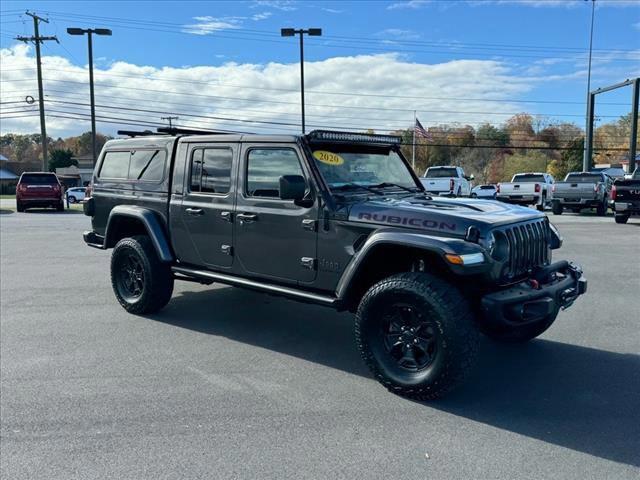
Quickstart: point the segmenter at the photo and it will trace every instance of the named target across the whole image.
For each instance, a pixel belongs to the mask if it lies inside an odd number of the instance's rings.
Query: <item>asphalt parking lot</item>
[[[633,219],[626,225],[616,225],[612,217],[564,215],[552,218],[564,235],[565,245],[555,256],[582,263],[589,281],[589,292],[563,314],[546,334],[525,346],[505,346],[483,340],[479,364],[465,385],[445,399],[431,403],[417,403],[392,395],[370,377],[354,346],[351,315],[231,288],[178,282],[172,303],[161,313],[145,318],[128,315],[115,301],[109,281],[109,253],[84,247],[80,233],[90,225],[87,217],[78,214],[33,212],[0,214],[0,270],[1,478],[6,479],[166,479],[189,478],[224,479],[490,479],[637,479],[640,475],[640,219]]]

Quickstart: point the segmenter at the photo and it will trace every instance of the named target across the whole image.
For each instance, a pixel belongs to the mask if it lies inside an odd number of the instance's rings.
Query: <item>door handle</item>
[[[257,220],[258,216],[255,214],[244,213],[236,214],[236,218],[242,223],[251,223]]]
[[[185,212],[186,211],[189,215],[199,216],[204,214],[204,210],[200,208],[186,208]]]

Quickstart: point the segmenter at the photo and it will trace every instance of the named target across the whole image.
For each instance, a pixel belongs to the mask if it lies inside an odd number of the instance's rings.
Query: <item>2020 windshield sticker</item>
[[[344,164],[344,159],[340,155],[327,151],[319,150],[313,152],[314,157],[319,161],[327,165],[336,166]]]

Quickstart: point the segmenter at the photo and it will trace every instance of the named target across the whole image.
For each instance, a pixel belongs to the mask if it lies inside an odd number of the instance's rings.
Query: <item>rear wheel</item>
[[[60,211],[64,211],[64,204],[61,200],[61,202],[55,206],[56,210],[60,212]]]
[[[540,204],[536,205],[537,210],[542,212],[545,210],[546,202],[546,197],[543,193]]]
[[[130,313],[139,314],[153,313],[164,307],[170,299],[173,291],[174,281],[169,265],[161,262],[149,237],[145,236],[136,236],[131,238],[124,238],[117,243],[113,251],[111,261],[111,278],[113,290],[120,304]]]
[[[561,215],[563,212],[563,206],[560,202],[556,201],[554,201],[552,205],[552,210],[554,215]]]
[[[356,314],[355,330],[357,345],[364,360],[376,379],[392,392],[412,398],[424,400],[440,397],[452,389],[462,381],[473,365],[478,350],[479,334],[470,309],[465,299],[453,285],[429,274],[417,272],[412,272],[392,276],[377,283],[364,295]]]
[[[626,224],[629,219],[629,214],[616,214],[615,217],[615,222],[619,224]]]
[[[597,206],[596,211],[597,215],[600,216],[605,216],[607,212],[608,207],[607,198],[605,197],[602,202]]]
[[[16,204],[16,208],[17,212],[23,212],[25,211],[25,207],[24,206],[21,202],[17,202]]]

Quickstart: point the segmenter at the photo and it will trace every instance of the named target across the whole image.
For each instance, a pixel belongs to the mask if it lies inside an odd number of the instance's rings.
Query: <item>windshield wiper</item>
[[[398,184],[387,182],[383,182],[375,185],[371,185],[372,188],[396,187],[409,192],[414,193],[416,193],[420,190],[416,187],[417,188],[411,188],[403,186]]]
[[[349,189],[356,188],[367,190],[377,195],[384,195],[383,193],[368,186],[363,185],[351,182],[338,186],[330,187],[332,191]]]

